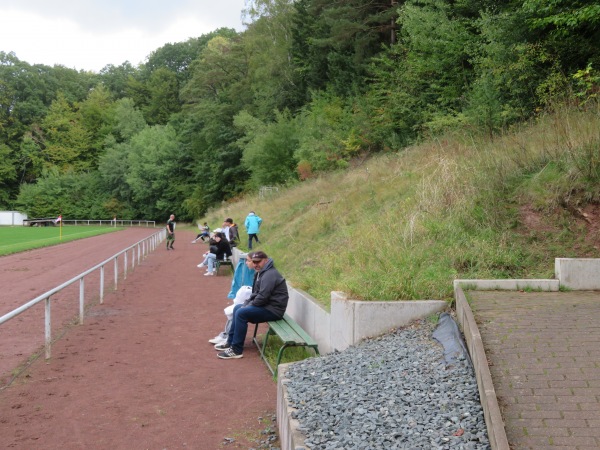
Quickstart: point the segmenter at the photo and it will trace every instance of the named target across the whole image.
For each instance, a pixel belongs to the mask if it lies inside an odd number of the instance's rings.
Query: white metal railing
[[[47,360],[51,355],[51,296],[59,292],[70,285],[79,281],[79,323],[82,324],[84,320],[85,300],[85,277],[98,269],[100,272],[100,284],[99,300],[102,305],[104,297],[104,275],[105,265],[114,262],[114,291],[118,286],[119,271],[118,264],[118,257],[123,255],[123,279],[126,279],[128,267],[128,252],[131,252],[131,268],[133,271],[136,261],[139,266],[142,257],[144,257],[157,247],[166,238],[166,230],[164,229],[136,243],[68,281],[48,291],[1,317],[0,318],[0,326],[6,322],[24,312],[39,303],[45,301],[45,356]]]
[[[63,225],[106,225],[115,227],[118,226],[126,226],[155,227],[156,225],[155,221],[141,220],[100,220],[90,220],[86,219],[80,220],[66,219],[62,221]]]
[[[100,225],[116,227],[119,226],[128,226],[132,227],[136,226],[141,227],[156,227],[156,222],[147,220],[120,220],[114,219],[110,220],[88,219],[62,219],[62,225]],[[54,217],[49,218],[43,218],[25,219],[21,222],[23,226],[59,226],[58,218]]]

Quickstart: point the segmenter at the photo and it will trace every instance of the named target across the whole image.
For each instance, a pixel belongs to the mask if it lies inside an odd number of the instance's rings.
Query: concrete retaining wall
[[[414,320],[426,317],[444,310],[447,306],[446,302],[438,300],[398,301],[375,301],[369,302],[365,301],[349,300],[341,292],[331,292],[331,333],[330,340],[333,349],[340,351],[365,339],[383,334],[394,328],[407,325]]]
[[[600,259],[590,258],[555,258],[555,277],[560,283],[560,285],[573,290],[600,290]]]
[[[320,353],[325,354],[330,353],[335,350],[330,338],[331,332],[331,317],[329,312],[313,298],[308,294],[298,289],[294,288],[288,284],[288,290],[290,297],[286,312],[318,343]]]
[[[600,290],[600,259],[596,258],[555,258],[555,279],[516,279],[484,280],[454,280],[454,288],[459,284],[465,289],[486,290],[518,290],[529,289],[545,291],[557,291],[562,287],[574,290]]]
[[[288,286],[290,297],[287,312],[318,343],[320,352],[324,354],[334,351],[342,351],[366,338],[381,335],[394,328],[404,326],[416,319],[425,317],[443,311],[447,306],[446,301],[436,300],[402,301],[360,301],[349,299],[342,292],[331,292],[331,312],[327,311],[308,294],[292,287]]]
[[[321,354],[344,350],[366,338],[380,335],[398,327],[407,325],[415,319],[422,318],[442,311],[447,307],[447,303],[441,300],[369,302],[348,299],[342,292],[331,292],[331,313],[305,292],[288,285],[290,297],[287,312],[307,333],[317,341]],[[287,450],[304,450],[304,436],[298,430],[298,422],[291,417],[292,409],[288,405],[285,378],[287,364],[281,364],[278,369],[277,417],[281,449]]]

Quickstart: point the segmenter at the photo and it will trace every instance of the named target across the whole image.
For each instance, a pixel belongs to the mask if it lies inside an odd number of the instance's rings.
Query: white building
[[[23,225],[23,221],[27,219],[27,215],[16,211],[0,211],[0,226],[6,226]]]

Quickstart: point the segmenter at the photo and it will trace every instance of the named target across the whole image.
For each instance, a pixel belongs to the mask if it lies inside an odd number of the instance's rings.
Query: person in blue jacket
[[[263,220],[253,212],[255,211],[251,211],[245,220],[245,227],[248,234],[248,249],[251,250],[252,248],[252,242],[254,238],[258,244],[260,242],[258,238],[258,234],[260,230],[260,226]]]

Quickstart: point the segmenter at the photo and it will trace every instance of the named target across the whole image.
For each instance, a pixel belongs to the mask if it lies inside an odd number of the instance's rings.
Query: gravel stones
[[[344,351],[306,360],[290,365],[286,374],[290,406],[296,409],[293,414],[306,438],[305,447],[316,450],[351,449],[380,450],[401,449],[490,449],[482,408],[480,404],[476,381],[472,368],[464,357],[459,358],[450,366],[446,365],[442,347],[430,337],[435,325],[424,321],[418,321],[411,325],[386,335],[365,341]]]

